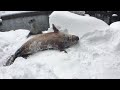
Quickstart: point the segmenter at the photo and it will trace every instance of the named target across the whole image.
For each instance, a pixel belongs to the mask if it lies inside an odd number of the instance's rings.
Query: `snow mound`
[[[119,29],[115,29],[116,27],[115,25],[114,28],[111,28],[112,24],[110,27],[104,22],[103,21],[90,16],[81,16],[74,14],[70,14],[72,13],[65,11],[56,12],[58,11],[54,12],[50,15],[50,25],[53,23],[58,26],[58,28],[62,31],[71,33],[77,35],[81,38],[78,44],[74,46],[67,49],[65,50],[69,53],[60,52],[56,50],[49,50],[37,53],[28,57],[28,59],[25,59],[21,57],[17,58],[14,63],[10,66],[6,67],[0,67],[0,78],[21,79],[26,79],[32,78],[36,79],[40,78],[51,79],[57,79],[55,78],[62,79],[68,79],[79,79],[83,78],[88,79],[95,79],[120,78],[120,52],[119,54],[120,48],[119,50],[120,42],[120,31]],[[26,38],[28,31],[22,30],[18,30],[20,31],[12,31],[8,32],[0,33],[0,42],[2,43],[0,46],[0,54],[4,57],[12,55],[24,42],[28,40]],[[0,65],[3,65],[3,62],[5,62],[5,59],[1,58],[0,61]],[[48,31],[49,32],[53,31],[52,28],[49,28]]]
[[[111,42],[114,43],[115,47],[115,53],[119,53],[120,55],[120,21],[116,21],[118,22],[115,22],[111,24],[110,23],[110,28],[112,31],[113,29],[115,33],[114,37],[114,41]]]
[[[99,31],[104,30],[110,27],[109,26],[109,25],[103,21],[94,17],[84,16],[79,15],[66,11],[55,11],[49,16],[50,18],[50,26],[51,28],[53,23],[54,24],[57,26],[62,27],[62,29],[67,29],[69,30],[69,34],[70,33],[77,35],[81,37],[83,35],[88,32],[91,32],[95,30],[101,30]]]
[[[116,21],[118,22],[115,22],[111,24],[110,23],[110,28],[113,29],[117,30],[115,29],[120,30],[120,21]]]

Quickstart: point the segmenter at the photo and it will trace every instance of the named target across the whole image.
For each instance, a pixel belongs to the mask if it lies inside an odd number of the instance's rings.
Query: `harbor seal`
[[[63,51],[67,53],[65,50],[65,48],[67,48],[78,43],[79,39],[79,37],[74,35],[68,34],[64,34],[66,33],[61,32],[56,28],[54,24],[52,24],[52,25],[54,32],[51,32],[37,35],[29,40],[20,47],[15,53],[15,54],[10,57],[6,63],[5,66],[9,66],[10,65],[14,62],[17,57],[21,57],[26,58],[30,55],[31,55],[39,51],[42,51],[51,49]]]
[[[28,23],[30,27],[30,32],[27,36],[27,38],[31,36],[32,35],[42,34],[42,31],[38,30],[37,28],[37,24],[36,19],[32,18],[34,19],[29,20]]]

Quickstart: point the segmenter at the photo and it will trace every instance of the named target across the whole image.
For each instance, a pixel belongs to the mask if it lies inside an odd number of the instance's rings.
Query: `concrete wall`
[[[31,28],[29,24],[28,25],[28,21],[34,18],[35,20],[36,18],[37,25],[36,25],[38,30],[43,31],[48,29],[49,27],[49,14],[52,12],[44,11],[40,11],[42,12],[39,11],[37,12],[31,12],[27,13],[15,14],[11,15],[1,16],[2,20],[2,24],[0,26],[0,31],[6,31],[20,29],[26,29],[30,30]]]

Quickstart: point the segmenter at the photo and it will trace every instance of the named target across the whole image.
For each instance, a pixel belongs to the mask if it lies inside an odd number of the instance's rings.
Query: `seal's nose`
[[[79,40],[79,37],[77,35],[76,40]]]

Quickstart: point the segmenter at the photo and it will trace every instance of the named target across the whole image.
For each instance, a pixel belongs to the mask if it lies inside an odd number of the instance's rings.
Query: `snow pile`
[[[120,21],[116,21],[118,22],[115,22],[111,24],[110,25],[111,29],[115,29],[120,30]]]
[[[0,25],[2,23],[2,19],[0,19]]]
[[[78,44],[65,50],[69,53],[60,52],[56,50],[52,50],[40,52],[37,53],[28,57],[28,59],[25,59],[21,57],[17,58],[15,62],[11,66],[7,67],[0,67],[0,78],[14,78],[12,79],[18,78],[22,79],[27,78],[36,78],[34,79],[41,78],[53,79],[60,78],[75,78],[73,79],[82,78],[90,78],[88,79],[95,78],[120,78],[120,47],[119,49],[120,44],[120,40],[119,35],[120,37],[120,31],[118,25],[120,24],[116,24],[108,26],[106,23],[101,20],[88,16],[80,16],[66,11],[62,12],[56,12],[58,11],[54,12],[50,15],[50,25],[53,23],[58,26],[60,26],[58,28],[62,31],[78,35],[81,38]],[[20,30],[16,31],[12,31],[4,33],[0,33],[0,42],[2,43],[0,47],[1,52],[2,56],[10,55],[10,54],[14,53],[17,48],[21,46],[27,39],[25,38],[27,35],[28,31],[26,31],[23,36],[24,31]],[[48,32],[52,31],[52,28],[48,28]],[[1,59],[0,60],[5,62],[5,60]],[[3,50],[4,52],[6,54],[3,54]]]
[[[90,32],[94,31],[95,30],[101,30],[99,31],[106,29],[110,27],[103,21],[99,19],[93,17],[85,16],[81,16],[76,14],[70,13],[72,12],[62,11],[57,11],[53,12],[49,17],[50,17],[50,26],[52,26],[52,24],[55,24],[63,29],[68,29],[70,33],[75,34],[81,37],[82,36],[87,33]]]
[[[111,42],[114,43],[115,47],[115,53],[118,52],[120,52],[120,21],[116,21],[118,22],[115,22],[110,25],[110,29],[113,30],[114,30],[115,34],[114,32],[114,37],[113,40],[115,40]]]

